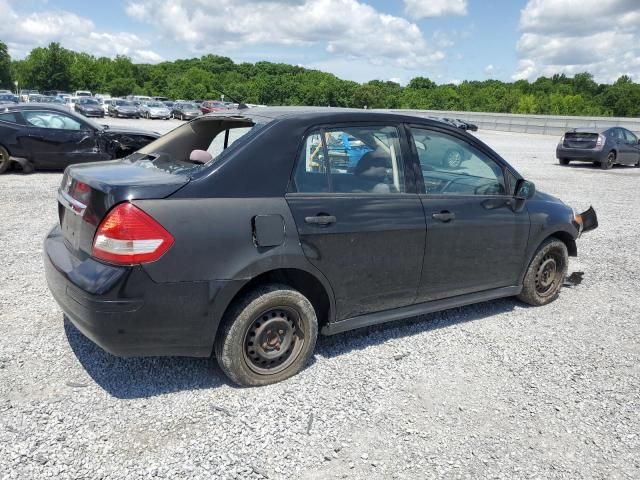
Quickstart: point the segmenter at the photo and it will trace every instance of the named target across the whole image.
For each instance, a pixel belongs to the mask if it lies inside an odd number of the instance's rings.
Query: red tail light
[[[174,241],[174,237],[155,220],[141,209],[130,203],[121,203],[111,210],[98,227],[94,240],[92,254],[96,258],[108,262],[123,265],[129,265],[152,262],[158,260],[170,248]]]

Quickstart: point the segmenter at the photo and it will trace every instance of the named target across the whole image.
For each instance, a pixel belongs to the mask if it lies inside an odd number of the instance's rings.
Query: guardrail
[[[450,118],[460,118],[475,124],[481,129],[511,132],[529,133],[551,135],[561,135],[571,128],[582,127],[607,128],[617,126],[623,127],[640,136],[640,118],[600,117],[533,115],[475,112],[446,111],[430,110],[408,110],[412,112]]]

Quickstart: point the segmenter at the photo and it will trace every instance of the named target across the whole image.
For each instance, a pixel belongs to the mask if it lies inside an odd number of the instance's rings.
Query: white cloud
[[[404,0],[405,8],[405,12],[409,17],[417,20],[430,17],[439,17],[449,15],[467,15],[467,0]]]
[[[18,15],[6,0],[0,0],[0,38],[8,45],[11,55],[18,58],[23,57],[33,48],[39,46],[45,46],[51,42],[58,42],[66,48],[89,53],[99,56],[114,56],[118,54],[131,56],[134,61],[143,62],[157,62],[163,60],[160,55],[148,48],[149,42],[136,34],[124,32],[109,33],[96,31],[96,27],[91,20],[69,12],[60,10],[37,12],[26,15]]]
[[[495,72],[495,68],[493,64],[489,64],[484,68],[484,72],[489,75]]]
[[[371,6],[356,0],[302,0],[298,1],[274,0],[130,0],[126,10],[128,15],[142,22],[150,23],[158,29],[160,34],[168,37],[184,45],[193,53],[213,52],[227,55],[229,50],[250,46],[260,46],[266,48],[273,46],[321,47],[331,55],[366,60],[375,65],[389,64],[399,68],[412,69],[433,65],[444,58],[444,53],[428,44],[417,25],[399,17],[381,13]]]
[[[558,73],[573,74],[587,71],[593,74],[597,81],[610,82],[624,74],[640,79],[640,11],[637,0],[530,0],[521,12],[520,21],[521,36],[516,47],[520,60],[516,71],[513,76],[514,79],[533,79],[542,75],[548,76]]]

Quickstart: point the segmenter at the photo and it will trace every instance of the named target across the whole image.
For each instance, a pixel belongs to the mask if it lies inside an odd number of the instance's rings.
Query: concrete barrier
[[[640,118],[601,117],[563,116],[510,114],[499,113],[422,110],[407,110],[411,112],[441,117],[459,118],[476,124],[481,129],[511,132],[530,133],[561,136],[569,129],[579,127],[606,128],[617,126],[633,131],[636,135],[640,136]]]

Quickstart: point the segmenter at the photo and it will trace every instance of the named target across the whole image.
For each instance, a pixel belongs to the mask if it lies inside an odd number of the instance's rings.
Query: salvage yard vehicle
[[[202,113],[200,109],[195,103],[187,102],[175,102],[172,107],[171,113],[171,117],[175,119],[186,120],[190,120],[197,117],[201,115]]]
[[[170,117],[170,111],[164,103],[157,101],[149,101],[141,105],[139,109],[140,110],[140,114],[143,118],[152,119],[161,119],[168,120]]]
[[[603,169],[611,169],[614,164],[625,164],[640,167],[640,141],[634,133],[622,127],[603,128],[599,129],[592,127],[572,128],[562,136],[556,148],[556,157],[561,165],[567,165],[572,161],[591,162],[595,165],[599,165]]]
[[[108,110],[108,115],[112,117],[140,118],[140,113],[139,108],[135,105],[133,101],[121,99],[112,99],[109,105]]]
[[[157,132],[99,125],[88,119],[72,112],[63,106],[29,103],[31,104],[3,105],[0,109],[0,173],[4,173],[13,162],[20,164],[24,171],[62,169],[71,164],[115,159],[125,156],[146,145],[160,136]]]
[[[302,370],[313,352],[318,332],[330,334],[513,295],[530,305],[544,305],[558,298],[568,267],[568,257],[577,255],[576,239],[598,225],[593,208],[579,215],[561,201],[539,191],[487,145],[463,131],[443,123],[405,114],[331,108],[264,108],[204,115],[179,127],[124,159],[100,164],[76,165],[66,169],[58,194],[59,222],[45,238],[44,259],[48,286],[67,317],[84,334],[108,352],[121,356],[162,355],[215,356],[226,375],[239,385],[256,386],[278,382]],[[333,169],[328,140],[331,136],[367,146],[353,170]],[[453,143],[468,152],[469,160],[454,170],[429,158],[430,141]]]
[[[78,113],[82,114],[86,117],[98,117],[103,118],[105,114],[104,110],[102,106],[99,101],[93,98],[87,97],[80,97],[76,103],[75,102],[74,110]]]

